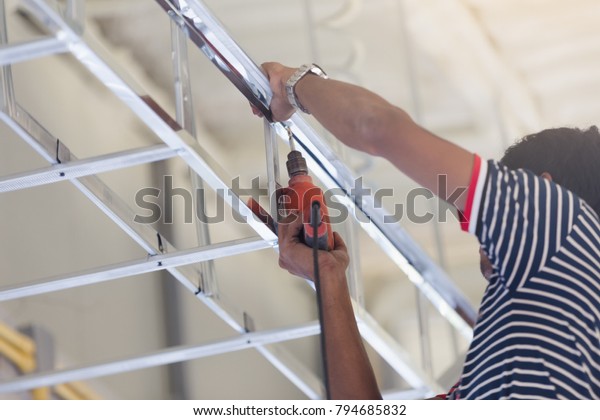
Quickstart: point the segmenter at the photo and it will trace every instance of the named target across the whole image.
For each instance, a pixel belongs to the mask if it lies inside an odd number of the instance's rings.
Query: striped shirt
[[[479,315],[458,387],[448,398],[483,399],[600,399],[600,224],[598,216],[585,202],[566,189],[524,170],[512,171],[493,161],[485,162],[476,156],[462,227],[477,236],[494,269],[480,306]]]

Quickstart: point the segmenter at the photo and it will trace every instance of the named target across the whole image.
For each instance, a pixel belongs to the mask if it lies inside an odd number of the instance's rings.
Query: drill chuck
[[[289,153],[287,157],[287,161],[286,164],[289,176],[291,178],[296,175],[308,175],[308,170],[306,161],[302,155],[299,151],[294,150]]]

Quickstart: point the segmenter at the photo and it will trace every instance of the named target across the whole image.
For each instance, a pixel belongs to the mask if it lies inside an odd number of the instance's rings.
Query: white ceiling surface
[[[229,30],[233,37],[256,62],[275,60],[294,65],[316,61],[335,77],[361,84],[406,109],[429,129],[487,157],[499,157],[503,149],[519,136],[549,126],[570,125],[585,126],[597,123],[599,84],[594,81],[600,71],[600,3],[593,0],[404,0],[211,0],[206,2]],[[191,58],[197,117],[214,140],[204,146],[215,151],[230,174],[246,177],[264,174],[263,125],[251,113],[245,100],[205,58],[192,48]],[[87,0],[88,17],[96,21],[113,53],[132,56],[166,94],[172,94],[169,25],[163,11],[151,0]],[[403,221],[403,225],[435,259],[441,259],[454,279],[476,305],[484,285],[477,272],[477,244],[468,235],[461,233],[455,223],[417,225]],[[399,308],[414,298],[389,282],[400,273],[370,242],[363,240],[361,244],[361,262],[375,317],[390,319],[404,315]],[[412,184],[385,162],[345,151],[350,163],[376,187],[395,187],[395,198],[402,202]],[[441,238],[442,250],[436,247],[436,237]],[[406,319],[394,327],[399,332]]]

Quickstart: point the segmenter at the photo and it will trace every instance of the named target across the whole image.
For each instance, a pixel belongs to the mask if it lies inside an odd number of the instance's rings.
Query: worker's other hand
[[[279,259],[279,263],[280,267],[286,269],[292,274],[314,281],[313,251],[310,247],[303,243],[301,236],[303,226],[301,214],[297,212],[292,212],[289,216],[282,220],[278,225],[279,247],[280,254]],[[320,276],[323,278],[333,275],[343,275],[349,264],[349,259],[346,246],[340,235],[334,232],[334,249],[330,251],[319,250],[319,268]]]
[[[273,94],[270,106],[272,117],[274,121],[283,121],[289,119],[295,111],[288,101],[285,86],[286,82],[294,73],[297,69],[284,66],[278,63],[270,62],[262,64],[262,65],[270,84]],[[254,114],[262,117],[262,113],[254,107],[252,107]]]

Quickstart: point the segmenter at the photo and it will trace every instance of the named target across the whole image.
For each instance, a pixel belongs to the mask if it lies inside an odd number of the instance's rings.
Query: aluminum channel
[[[107,57],[105,52],[95,41],[84,34],[80,36],[65,21],[55,7],[42,0],[23,0],[29,11],[53,33],[65,40],[72,54],[93,74],[120,99],[164,142],[173,149],[181,151],[181,157],[193,171],[197,173],[212,189],[218,192],[225,203],[237,210],[239,214],[263,239],[270,241],[276,238],[273,232],[254,216],[252,212],[240,198],[235,194],[224,180],[226,176],[221,176],[224,172],[219,166],[198,144],[187,132],[179,127],[174,127],[171,121],[167,121],[164,117],[167,113],[163,110],[137,86],[131,78],[125,76],[125,72],[117,71],[118,66]]]
[[[50,167],[0,178],[0,193],[19,190],[78,178],[100,173],[168,159],[178,156],[177,152],[168,147],[159,145],[128,151],[110,154],[63,164],[57,164]]]
[[[176,122],[196,140],[197,134],[191,86],[191,80],[188,61],[187,40],[180,25],[171,20],[171,44],[176,111]],[[211,243],[209,227],[206,216],[205,200],[203,195],[196,195],[194,214],[195,214],[194,225],[196,230],[198,245],[207,245]],[[201,279],[201,287],[204,293],[209,296],[219,296],[214,263],[208,260],[200,265]],[[204,184],[201,178],[189,168],[189,170],[193,191],[204,190]],[[197,209],[202,209],[201,213]]]
[[[69,37],[69,44],[74,55],[82,61],[82,63],[129,105],[131,109],[155,131],[166,143],[175,147],[187,147],[187,152],[184,156],[189,165],[215,188],[214,184],[223,186],[222,182],[211,169],[207,171],[205,162],[198,152],[197,148],[190,146],[191,142],[182,144],[182,140],[164,120],[157,116],[154,109],[129,87],[119,75],[109,66],[86,44],[75,34],[74,34],[56,11],[40,0],[27,0],[26,3],[39,7],[34,12],[40,20],[50,25],[50,29],[56,32],[63,31],[63,35]],[[255,219],[249,210],[245,206],[240,209],[248,210],[247,219],[252,227],[260,234],[262,228],[262,234],[273,235],[263,224]],[[409,372],[399,371],[402,376],[415,377],[415,372],[411,369]],[[416,387],[422,387],[423,381],[410,384]],[[382,349],[382,353],[392,356],[392,352]],[[268,84],[263,76],[263,82]],[[396,365],[392,359],[391,365]],[[232,40],[229,45],[234,45]],[[258,223],[258,229],[254,226]]]
[[[351,190],[357,178],[335,153],[315,132],[297,112],[291,119],[291,126],[294,136],[304,151],[313,174],[329,189],[340,188],[346,195],[344,202],[349,209],[362,213],[370,222],[361,224],[364,230],[381,246],[384,251],[408,276],[411,281],[422,290],[437,310],[458,330],[469,340],[472,336],[471,326],[476,319],[476,312],[464,296],[442,269],[433,262],[398,224],[385,223],[387,213],[382,209],[376,207],[372,196],[358,198],[351,195]],[[176,13],[186,24],[188,36],[215,65],[225,74],[253,105],[264,112],[265,101],[272,97],[268,81],[261,70],[230,37],[220,23],[200,0],[183,0],[176,2],[169,0],[155,0],[170,14]],[[254,92],[254,96],[249,96],[247,92]]]
[[[100,209],[151,255],[159,251],[155,240],[157,232],[147,226],[136,225],[126,222],[132,219],[133,212],[104,184],[96,177],[92,176],[81,180],[70,181]],[[42,126],[23,109],[13,102],[12,83],[6,83],[8,78],[3,77],[3,81],[7,113],[0,113],[0,118],[4,121],[39,153],[51,162],[54,162],[52,151],[55,140]],[[258,346],[257,350],[276,367],[293,383],[310,398],[317,400],[323,393],[321,381],[288,351],[282,348]],[[216,314],[235,330],[244,333],[243,321],[238,321],[230,310],[224,309],[222,297],[218,302],[198,292],[198,287],[190,280],[199,274],[189,270],[189,266],[180,268],[168,268],[169,272],[188,289],[192,292]],[[143,121],[145,116],[151,115],[149,125],[158,125],[172,137],[175,131],[146,99],[134,97],[135,106],[143,108],[138,114]],[[126,102],[136,93],[127,88],[125,97],[117,93],[125,84],[117,75],[110,73],[117,81],[117,85],[111,85],[117,96]],[[262,224],[249,222],[270,241],[275,237],[270,231],[266,230]],[[175,143],[191,145],[193,141],[186,132],[179,133],[185,140],[178,138]],[[247,218],[254,220],[252,215],[242,202],[240,208]],[[103,64],[98,71],[106,70],[106,64],[96,57]],[[89,50],[85,49],[84,54],[75,56],[81,60]],[[64,34],[61,29],[56,30],[61,39]],[[87,61],[88,66],[94,66],[96,61]],[[169,248],[173,247],[163,239],[163,244]],[[58,154],[64,154],[64,148],[60,148]],[[209,173],[212,169],[203,161]],[[243,314],[238,314],[237,319],[243,319]],[[41,13],[44,22],[48,22]],[[54,14],[55,18],[60,15]]]
[[[372,196],[360,201],[349,194],[356,178],[334,153],[305,122],[297,113],[292,119],[294,135],[310,158],[309,164],[315,175],[329,188],[341,188],[346,194],[345,204],[351,209],[362,212],[370,222],[360,224],[374,240],[382,246],[388,255],[409,277],[414,284],[421,289],[440,313],[467,338],[473,337],[471,327],[476,317],[475,312],[468,302],[447,276],[416,244],[398,225],[388,226],[384,225],[386,213],[381,209],[375,207]],[[172,17],[175,12],[186,22],[189,37],[230,80],[235,76],[234,84],[238,87],[240,80],[246,83],[246,89],[241,90],[254,106],[262,110],[264,106],[264,98],[271,97],[270,86],[261,71],[225,32],[221,25],[199,0],[179,1],[177,5],[170,1],[156,0]],[[376,340],[385,347],[376,350],[392,359],[387,361],[404,377],[414,379],[418,377],[426,383],[426,379],[401,358],[395,358],[387,345],[387,340]],[[254,98],[248,98],[248,90],[258,93]],[[417,388],[423,383],[410,383]],[[371,330],[371,335],[377,336],[377,331]],[[370,330],[369,323],[365,329]],[[410,261],[407,256],[413,257]]]
[[[153,256],[159,252],[155,242],[151,241],[156,238],[157,232],[145,225],[132,224],[128,225],[126,220],[133,220],[133,212],[122,202],[120,198],[96,177],[92,176],[81,180],[72,180],[73,184],[79,189],[114,221],[128,233]],[[323,394],[321,383],[319,379],[286,350],[274,347],[257,346],[257,350],[276,367],[293,383],[310,398],[317,399]],[[55,138],[27,114],[25,110],[16,105],[19,123],[8,117],[5,113],[0,113],[0,117],[30,144],[44,157],[52,163],[52,154],[43,145],[50,145]],[[221,297],[218,302],[200,293],[191,280],[196,273],[187,269],[191,267],[165,268],[188,289],[192,292],[216,314],[235,330],[240,333],[245,332],[243,325],[243,314],[239,314],[224,304]],[[25,290],[6,290],[5,300],[12,298],[17,298],[16,293],[23,293]],[[62,145],[61,155],[70,155],[76,162],[75,157]],[[165,249],[175,249],[163,237],[162,241]],[[39,135],[41,139],[36,139],[32,137],[33,132]],[[77,282],[71,282],[69,288],[78,286]],[[146,243],[145,237],[150,239]],[[62,288],[67,287],[65,282]]]
[[[137,260],[105,266],[68,275],[55,276],[50,278],[27,284],[12,287],[0,288],[0,302],[34,296],[117,279],[191,264],[270,248],[274,245],[259,238],[249,238],[251,239],[236,240],[165,254],[160,254]]]
[[[63,41],[54,37],[50,37],[39,40],[9,45],[7,45],[0,47],[0,66],[11,64],[56,54],[70,52]]]
[[[183,362],[230,352],[260,347],[270,344],[312,336],[318,334],[320,329],[317,321],[300,326],[242,334],[233,338],[196,346],[179,346],[156,351],[145,355],[50,372],[31,374],[9,381],[0,383],[0,394],[26,391],[30,389],[84,380],[170,364],[174,363]]]
[[[176,132],[164,121],[154,113],[152,108],[138,95],[126,85],[124,90],[124,81],[85,44],[80,41],[78,37],[72,34],[68,34],[71,50],[92,72],[109,86],[124,101],[168,144],[172,146],[182,146],[182,138],[172,135]],[[188,148],[185,153],[188,163],[198,173],[202,172],[204,178],[208,177],[213,184],[219,185],[220,181],[209,168],[207,174],[207,165],[197,153],[196,148],[183,141],[183,146]],[[38,17],[48,17],[43,22],[53,25],[51,29],[58,33],[63,30],[62,35],[69,32],[68,25],[61,21],[59,16],[52,8],[48,8],[46,4],[38,1],[27,1],[41,8],[37,11]],[[256,221],[251,214],[244,212],[251,225]],[[48,12],[51,16],[44,16]],[[243,206],[241,210],[247,210]]]
[[[134,223],[135,214],[125,202],[95,175],[83,178],[70,180],[70,182],[107,216],[150,255],[155,255],[160,253],[158,242],[158,232],[148,225]],[[63,160],[77,162],[77,158],[60,142],[57,153],[56,138],[43,127],[20,106],[15,104],[16,112],[12,117],[0,111],[0,119],[5,123],[40,155],[50,163],[55,163],[57,154],[61,156]],[[192,281],[200,275],[191,267],[182,267],[180,268],[169,268],[168,271],[187,289],[192,292],[228,324],[238,332],[243,332],[242,321],[243,315],[231,309],[226,310],[222,301],[218,303],[198,292],[198,284]],[[162,238],[163,251],[176,249],[164,238]]]

